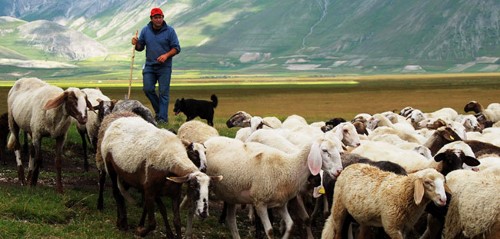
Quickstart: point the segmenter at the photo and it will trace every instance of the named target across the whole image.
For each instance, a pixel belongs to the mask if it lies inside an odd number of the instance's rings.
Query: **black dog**
[[[193,119],[198,116],[202,119],[206,119],[208,125],[213,126],[214,108],[216,108],[218,103],[218,99],[216,95],[211,95],[211,101],[191,99],[186,99],[182,98],[176,100],[173,110],[176,116],[181,112],[185,114],[187,117],[186,121],[189,121]]]

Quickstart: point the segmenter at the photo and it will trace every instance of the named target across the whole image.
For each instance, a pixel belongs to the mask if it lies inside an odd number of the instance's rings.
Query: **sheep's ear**
[[[424,187],[422,179],[418,179],[414,181],[414,198],[416,205],[419,205],[421,202],[423,198],[424,194]]]
[[[181,141],[186,149],[192,149],[193,147],[192,141],[191,143],[190,141],[183,139],[181,139]]]
[[[307,159],[308,165],[310,171],[313,176],[317,175],[320,171],[322,166],[322,158],[321,154],[320,145],[316,142],[314,142],[311,147],[311,149]]]
[[[445,127],[444,133],[443,135],[445,139],[451,142],[458,140],[462,140],[459,138],[456,139],[452,134],[453,130],[451,128],[447,127]]]
[[[434,159],[436,162],[440,162],[444,160],[446,156],[445,153],[440,153],[436,155],[435,154]]]
[[[480,165],[480,160],[479,162],[476,158],[468,156],[465,156],[464,161],[464,163],[468,165],[469,166],[476,166]]]
[[[178,177],[166,177],[168,181],[169,180],[177,183],[183,183],[188,181],[189,179],[189,174],[184,176]]]
[[[223,178],[223,176],[221,175],[217,176],[209,176],[210,178],[210,182],[215,182],[213,183],[221,181]]]
[[[54,98],[49,100],[45,105],[43,109],[46,110],[47,110],[51,109],[56,108],[65,102],[66,96],[67,96],[67,92],[64,92],[58,96]]]
[[[263,119],[262,124],[272,129],[273,128],[269,123],[264,120]]]
[[[93,107],[91,103],[87,98],[86,96],[85,98],[86,104],[88,108],[88,109],[93,110]]]

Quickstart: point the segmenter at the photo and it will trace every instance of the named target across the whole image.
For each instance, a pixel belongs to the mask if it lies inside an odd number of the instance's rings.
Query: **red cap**
[[[150,17],[151,15],[151,17],[155,15],[162,15],[163,17],[163,13],[161,9],[159,8],[153,8],[151,11]]]

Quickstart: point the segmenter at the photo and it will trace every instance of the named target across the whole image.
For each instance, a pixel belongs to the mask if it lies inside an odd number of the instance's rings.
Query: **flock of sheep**
[[[15,152],[20,183],[36,186],[41,162],[41,137],[56,138],[56,190],[62,193],[61,170],[62,148],[70,125],[75,121],[82,139],[86,170],[88,170],[86,146],[87,138],[96,150],[95,158],[100,177],[97,207],[102,211],[105,180],[109,175],[117,209],[116,226],[121,230],[128,229],[126,201],[133,201],[127,190],[129,186],[138,189],[143,197],[143,212],[135,234],[143,236],[156,229],[155,204],[164,220],[167,238],[181,238],[180,208],[188,208],[185,236],[190,239],[193,235],[193,216],[208,217],[209,199],[225,202],[220,221],[226,223],[233,238],[240,238],[236,221],[236,209],[247,207],[251,222],[259,218],[262,225],[256,229],[270,238],[275,237],[270,213],[278,213],[281,222],[280,237],[291,238],[293,225],[303,225],[307,238],[314,238],[311,222],[322,214],[326,219],[323,225],[321,238],[405,238],[409,237],[432,238],[500,238],[500,110],[500,103],[493,103],[484,108],[480,103],[473,101],[466,103],[463,114],[448,107],[433,112],[426,112],[407,106],[399,112],[362,113],[350,120],[335,118],[325,122],[309,123],[300,115],[291,115],[282,121],[275,117],[253,116],[243,111],[237,112],[226,121],[227,127],[241,127],[234,138],[221,136],[215,128],[197,120],[189,121],[181,125],[176,133],[157,127],[151,112],[138,101],[130,100],[113,101],[96,89],[58,88],[33,77],[17,80],[8,95],[8,126],[10,133],[7,147]],[[27,178],[22,164],[19,137],[21,130],[31,138],[30,155]],[[162,200],[165,195],[172,199],[174,233],[168,223],[167,212]]]

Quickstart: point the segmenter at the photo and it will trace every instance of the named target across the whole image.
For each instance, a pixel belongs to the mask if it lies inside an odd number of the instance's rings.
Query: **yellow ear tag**
[[[325,194],[325,190],[323,186],[320,186],[319,190],[318,191],[319,194]]]
[[[452,136],[450,136],[451,140],[454,140],[454,137]]]

